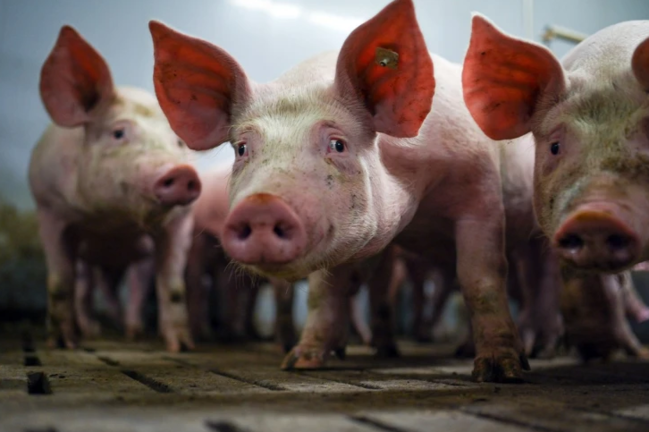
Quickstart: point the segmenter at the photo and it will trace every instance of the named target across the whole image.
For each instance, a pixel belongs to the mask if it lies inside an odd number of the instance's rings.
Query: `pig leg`
[[[519,290],[518,296],[521,309],[518,320],[519,331],[525,348],[526,355],[531,355],[537,351],[539,355],[546,358],[554,356],[558,339],[563,333],[561,316],[559,306],[559,299],[561,284],[558,267],[558,262],[547,245],[542,241],[535,241],[516,251],[510,265],[516,266],[512,274],[515,279],[513,283]]]
[[[281,366],[283,370],[296,369],[313,369],[323,367],[328,357],[333,352],[340,358],[344,358],[350,320],[350,304],[349,299],[357,292],[360,285],[360,279],[354,265],[343,265],[335,268],[330,271],[320,270],[309,275],[308,315],[306,323],[299,342],[286,356]]]
[[[76,280],[74,293],[75,299],[75,308],[77,323],[84,338],[91,339],[97,337],[101,332],[100,323],[92,317],[94,310],[93,304],[94,282],[93,273],[90,267],[86,262],[79,260],[76,266]]]
[[[632,318],[639,323],[649,320],[649,308],[644,303],[638,294],[632,279],[630,270],[617,275],[620,280],[621,288],[623,296],[625,308],[627,316]]]
[[[483,216],[476,215],[456,222],[457,256],[457,271],[462,291],[471,319],[476,350],[476,357],[474,363],[473,377],[477,382],[491,381],[518,382],[522,380],[521,368],[530,369],[509,310],[506,292],[507,263],[504,252],[504,217],[487,219]],[[497,210],[497,203],[491,209]]]
[[[453,272],[447,269],[440,269],[435,272],[435,287],[432,298],[432,315],[429,324],[429,329],[427,334],[432,334],[440,333],[436,330],[442,325],[441,321],[449,298],[452,292],[456,290],[455,278]]]
[[[75,275],[75,264],[74,241],[65,234],[65,225],[62,220],[46,210],[38,209],[39,231],[45,254],[48,274],[47,279],[48,307],[47,325],[48,335],[48,344],[53,347],[58,346],[73,348],[77,347],[77,338],[75,324],[74,299]]]
[[[183,215],[171,222],[164,232],[158,234],[155,238],[156,272],[156,288],[159,310],[159,328],[166,342],[167,348],[170,352],[179,352],[182,348],[193,349],[194,345],[189,328],[185,292],[184,274],[188,252],[191,245],[191,237],[193,221],[190,215]]]
[[[201,340],[207,340],[211,339],[212,334],[209,317],[209,291],[209,287],[205,283],[204,278],[207,272],[206,256],[209,255],[207,240],[204,234],[193,235],[192,244],[188,256],[186,272],[187,294],[187,303],[189,314],[189,320],[190,326],[193,336]]]
[[[633,284],[630,273],[628,271],[611,277],[613,284],[605,284],[606,289],[614,292],[607,294],[613,306],[613,330],[616,338],[622,347],[629,356],[649,359],[649,350],[644,348],[631,329],[628,321],[626,318],[626,314],[628,307],[629,296],[634,295],[633,290]]]
[[[256,307],[259,290],[261,284],[258,280],[254,280],[248,287],[248,291],[243,292],[245,302],[243,319],[244,317],[244,328],[246,339],[251,340],[256,340],[258,341],[262,339],[261,335],[258,332],[254,324],[254,315]]]
[[[393,306],[390,300],[390,285],[394,282],[392,277],[395,267],[395,250],[392,248],[384,253],[373,275],[368,283],[370,304],[370,315],[372,339],[371,345],[375,347],[377,356],[383,358],[389,358],[398,357],[399,353],[394,338]]]
[[[361,338],[363,344],[370,345],[372,340],[372,334],[370,328],[367,324],[365,320],[361,309],[358,294],[350,299],[350,305],[352,325],[353,328]]]
[[[276,304],[276,309],[275,336],[278,343],[285,353],[289,353],[297,342],[293,320],[294,287],[291,283],[278,279],[270,279],[270,281],[273,287]]]
[[[103,294],[106,302],[108,317],[115,323],[117,327],[120,327],[123,320],[123,313],[118,291],[120,282],[124,274],[124,269],[107,269],[99,267],[95,269],[95,278],[97,286]]]
[[[142,320],[143,305],[149,293],[153,276],[155,271],[155,263],[153,258],[145,258],[127,268],[127,282],[129,295],[127,304],[125,322],[127,340],[134,340],[144,332],[144,326]]]

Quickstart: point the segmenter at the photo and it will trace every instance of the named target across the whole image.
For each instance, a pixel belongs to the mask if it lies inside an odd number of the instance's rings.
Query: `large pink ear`
[[[645,92],[649,92],[649,37],[636,47],[632,59],[632,69],[635,76],[645,91]]]
[[[157,98],[174,131],[194,150],[204,150],[212,148],[228,140],[233,112],[247,101],[250,95],[249,83],[240,65],[225,51],[205,41],[182,34],[157,21],[151,21],[149,25],[153,40],[155,64],[153,77]]]
[[[486,135],[495,140],[514,139],[531,131],[531,119],[541,100],[546,97],[559,96],[565,89],[565,80],[562,67],[550,51],[539,45],[514,38],[503,33],[484,17],[476,14],[473,18],[470,44],[464,63],[462,79],[465,102],[474,119]]]
[[[69,26],[63,26],[54,47],[42,67],[40,79],[40,91],[41,97],[47,111],[54,122],[61,126],[68,127],[79,126],[90,121],[94,110],[105,103],[113,100],[115,93],[110,71],[104,59],[75,29]]]
[[[344,97],[356,97],[362,102],[372,116],[374,127],[376,131],[397,137],[409,137],[416,136],[423,122],[430,111],[435,87],[433,65],[415,16],[414,7],[411,0],[395,0],[374,17],[354,30],[346,40],[338,57],[335,83],[340,94]]]

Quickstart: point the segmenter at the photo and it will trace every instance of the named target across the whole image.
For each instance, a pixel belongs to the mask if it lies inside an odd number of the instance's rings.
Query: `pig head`
[[[174,130],[194,149],[208,149],[229,140],[236,154],[230,187],[230,213],[223,230],[222,241],[225,250],[234,260],[253,272],[293,280],[306,276],[312,271],[375,254],[387,245],[403,223],[400,207],[388,190],[398,187],[385,171],[377,146],[377,137],[381,134],[402,138],[415,136],[431,108],[434,85],[432,64],[409,1],[397,1],[349,35],[339,54],[331,53],[313,58],[271,83],[257,84],[250,81],[239,64],[221,48],[177,32],[157,22],[150,23],[155,49],[154,81],[158,99]]]
[[[463,80],[465,102],[477,123],[490,138],[498,140],[515,139],[532,131],[535,141],[534,208],[541,227],[550,239],[564,262],[580,269],[615,272],[625,269],[649,257],[649,110],[649,21],[626,22],[609,27],[588,38],[571,51],[561,63],[544,47],[506,35],[481,15],[473,18],[472,38],[465,60]]]

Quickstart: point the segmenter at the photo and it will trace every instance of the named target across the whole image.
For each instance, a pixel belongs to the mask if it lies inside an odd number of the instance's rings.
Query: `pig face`
[[[383,167],[377,142],[381,132],[398,138],[415,136],[431,107],[434,87],[432,63],[415,19],[412,1],[397,0],[350,35],[338,56],[324,55],[307,62],[273,83],[263,85],[250,83],[239,65],[224,51],[203,41],[180,34],[155,21],[151,23],[156,62],[154,78],[158,99],[174,130],[194,149],[210,148],[227,140],[231,142],[236,156],[232,174],[230,193],[231,211],[226,221],[221,239],[227,254],[253,272],[288,279],[300,278],[317,269],[329,267],[377,252],[390,241],[385,228],[386,214],[391,213],[389,198],[382,193],[388,178]]]
[[[615,68],[605,64],[588,74],[581,65],[568,73],[545,47],[505,36],[484,18],[477,15],[474,19],[471,46],[467,54],[463,76],[465,100],[474,118],[486,134],[494,139],[512,139],[532,131],[536,144],[534,183],[534,204],[536,215],[543,230],[551,239],[561,258],[569,264],[582,269],[612,272],[627,268],[649,254],[649,233],[645,219],[649,208],[649,100],[636,74],[632,73],[631,59]],[[579,60],[573,56],[566,59],[567,65]]]
[[[122,214],[143,223],[157,219],[175,206],[190,204],[200,193],[200,182],[193,168],[178,163],[188,159],[189,151],[171,129],[155,98],[145,91],[133,88],[114,89],[108,67],[99,54],[71,27],[63,27],[52,52],[44,64],[41,75],[41,95],[48,113],[57,124],[64,127],[78,127],[84,137],[74,152],[75,196],[78,205],[89,213],[100,214],[109,212],[115,220]]]

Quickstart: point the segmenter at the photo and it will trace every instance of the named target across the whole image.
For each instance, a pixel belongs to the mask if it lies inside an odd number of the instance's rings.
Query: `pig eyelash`
[[[558,155],[560,151],[560,142],[556,141],[558,142],[553,142],[550,147],[550,151],[552,154],[553,155]]]
[[[331,152],[340,153],[344,153],[344,152],[347,147],[345,143],[342,139],[336,138],[332,138],[329,140],[328,149],[328,153],[333,153]]]

